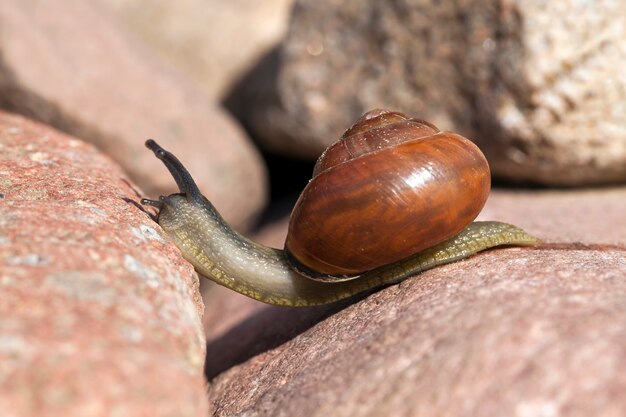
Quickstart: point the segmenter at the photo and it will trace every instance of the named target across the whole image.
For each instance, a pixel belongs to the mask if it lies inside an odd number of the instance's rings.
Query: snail
[[[473,222],[485,203],[490,187],[490,173],[486,159],[476,145],[458,134],[441,131],[430,123],[387,110],[374,110],[365,114],[322,154],[314,169],[313,176],[298,199],[291,216],[284,250],[267,247],[251,240],[231,229],[209,201],[203,196],[189,173],[178,159],[150,138],[145,144],[170,171],[180,192],[156,200],[142,199],[142,204],[157,207],[157,222],[171,238],[199,274],[240,293],[265,303],[289,306],[307,306],[330,303],[370,289],[395,283],[424,270],[465,258],[480,251],[500,245],[533,246],[539,241],[516,226],[499,222]]]

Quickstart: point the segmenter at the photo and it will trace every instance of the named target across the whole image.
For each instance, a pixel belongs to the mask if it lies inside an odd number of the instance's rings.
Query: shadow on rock
[[[332,304],[305,308],[268,306],[231,329],[218,338],[207,343],[207,353],[205,365],[205,377],[210,381],[221,373],[236,365],[240,364],[259,354],[275,348],[303,333],[328,317],[365,298],[370,293],[364,293]]]

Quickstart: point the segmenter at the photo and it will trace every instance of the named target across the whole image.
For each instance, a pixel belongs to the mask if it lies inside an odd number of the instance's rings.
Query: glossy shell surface
[[[319,273],[335,275],[353,275],[400,260],[449,238],[460,232],[476,217],[484,205],[490,189],[490,175],[487,161],[476,145],[459,135],[447,132],[439,132],[437,128],[425,122],[408,118],[398,113],[375,111],[366,114],[320,157],[313,178],[305,188],[296,204],[290,220],[286,249],[296,261]]]

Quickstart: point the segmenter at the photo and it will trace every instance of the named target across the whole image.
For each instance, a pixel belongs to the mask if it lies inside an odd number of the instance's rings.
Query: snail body
[[[343,136],[341,140],[326,150],[316,165],[314,175],[294,207],[284,250],[266,247],[242,236],[227,225],[213,206],[199,191],[192,177],[176,157],[149,139],[146,144],[167,167],[181,191],[156,201],[144,199],[142,203],[159,207],[158,222],[200,274],[218,283],[250,297],[271,304],[293,306],[308,306],[333,302],[376,287],[395,283],[424,270],[467,257],[482,250],[501,245],[536,245],[539,241],[515,226],[498,222],[472,222],[484,205],[491,184],[488,166],[481,152],[472,142],[456,134],[440,131],[429,123],[408,118],[398,113],[377,110],[365,114]]]

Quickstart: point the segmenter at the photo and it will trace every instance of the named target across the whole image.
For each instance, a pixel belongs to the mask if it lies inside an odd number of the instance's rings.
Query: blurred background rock
[[[278,44],[286,33],[292,0],[231,0],[227,1],[209,0],[183,0],[174,2],[163,0],[140,2],[129,0],[99,0],[109,7],[126,23],[128,28],[144,41],[162,60],[184,72],[200,84],[210,96],[218,99],[228,92],[236,80],[253,67],[257,60]]]
[[[610,0],[594,2],[566,1],[426,1],[416,0],[383,2],[323,0],[314,2],[298,1],[294,5],[289,32],[284,42],[238,85],[226,102],[252,132],[273,149],[311,157],[317,155],[329,144],[359,115],[374,107],[392,108],[428,120],[445,130],[454,130],[478,142],[489,159],[495,178],[510,182],[564,186],[616,183],[626,180],[626,74],[622,69],[626,63],[626,4]]]
[[[266,170],[258,152],[240,125],[221,107],[217,101],[189,77],[155,57],[106,7],[98,3],[63,0],[56,2],[26,2],[8,0],[0,3],[0,107],[41,121],[93,144],[117,161],[148,195],[166,194],[172,190],[171,176],[142,144],[150,136],[169,149],[176,149],[178,157],[185,161],[201,186],[227,218],[239,229],[249,229],[266,202]]]

